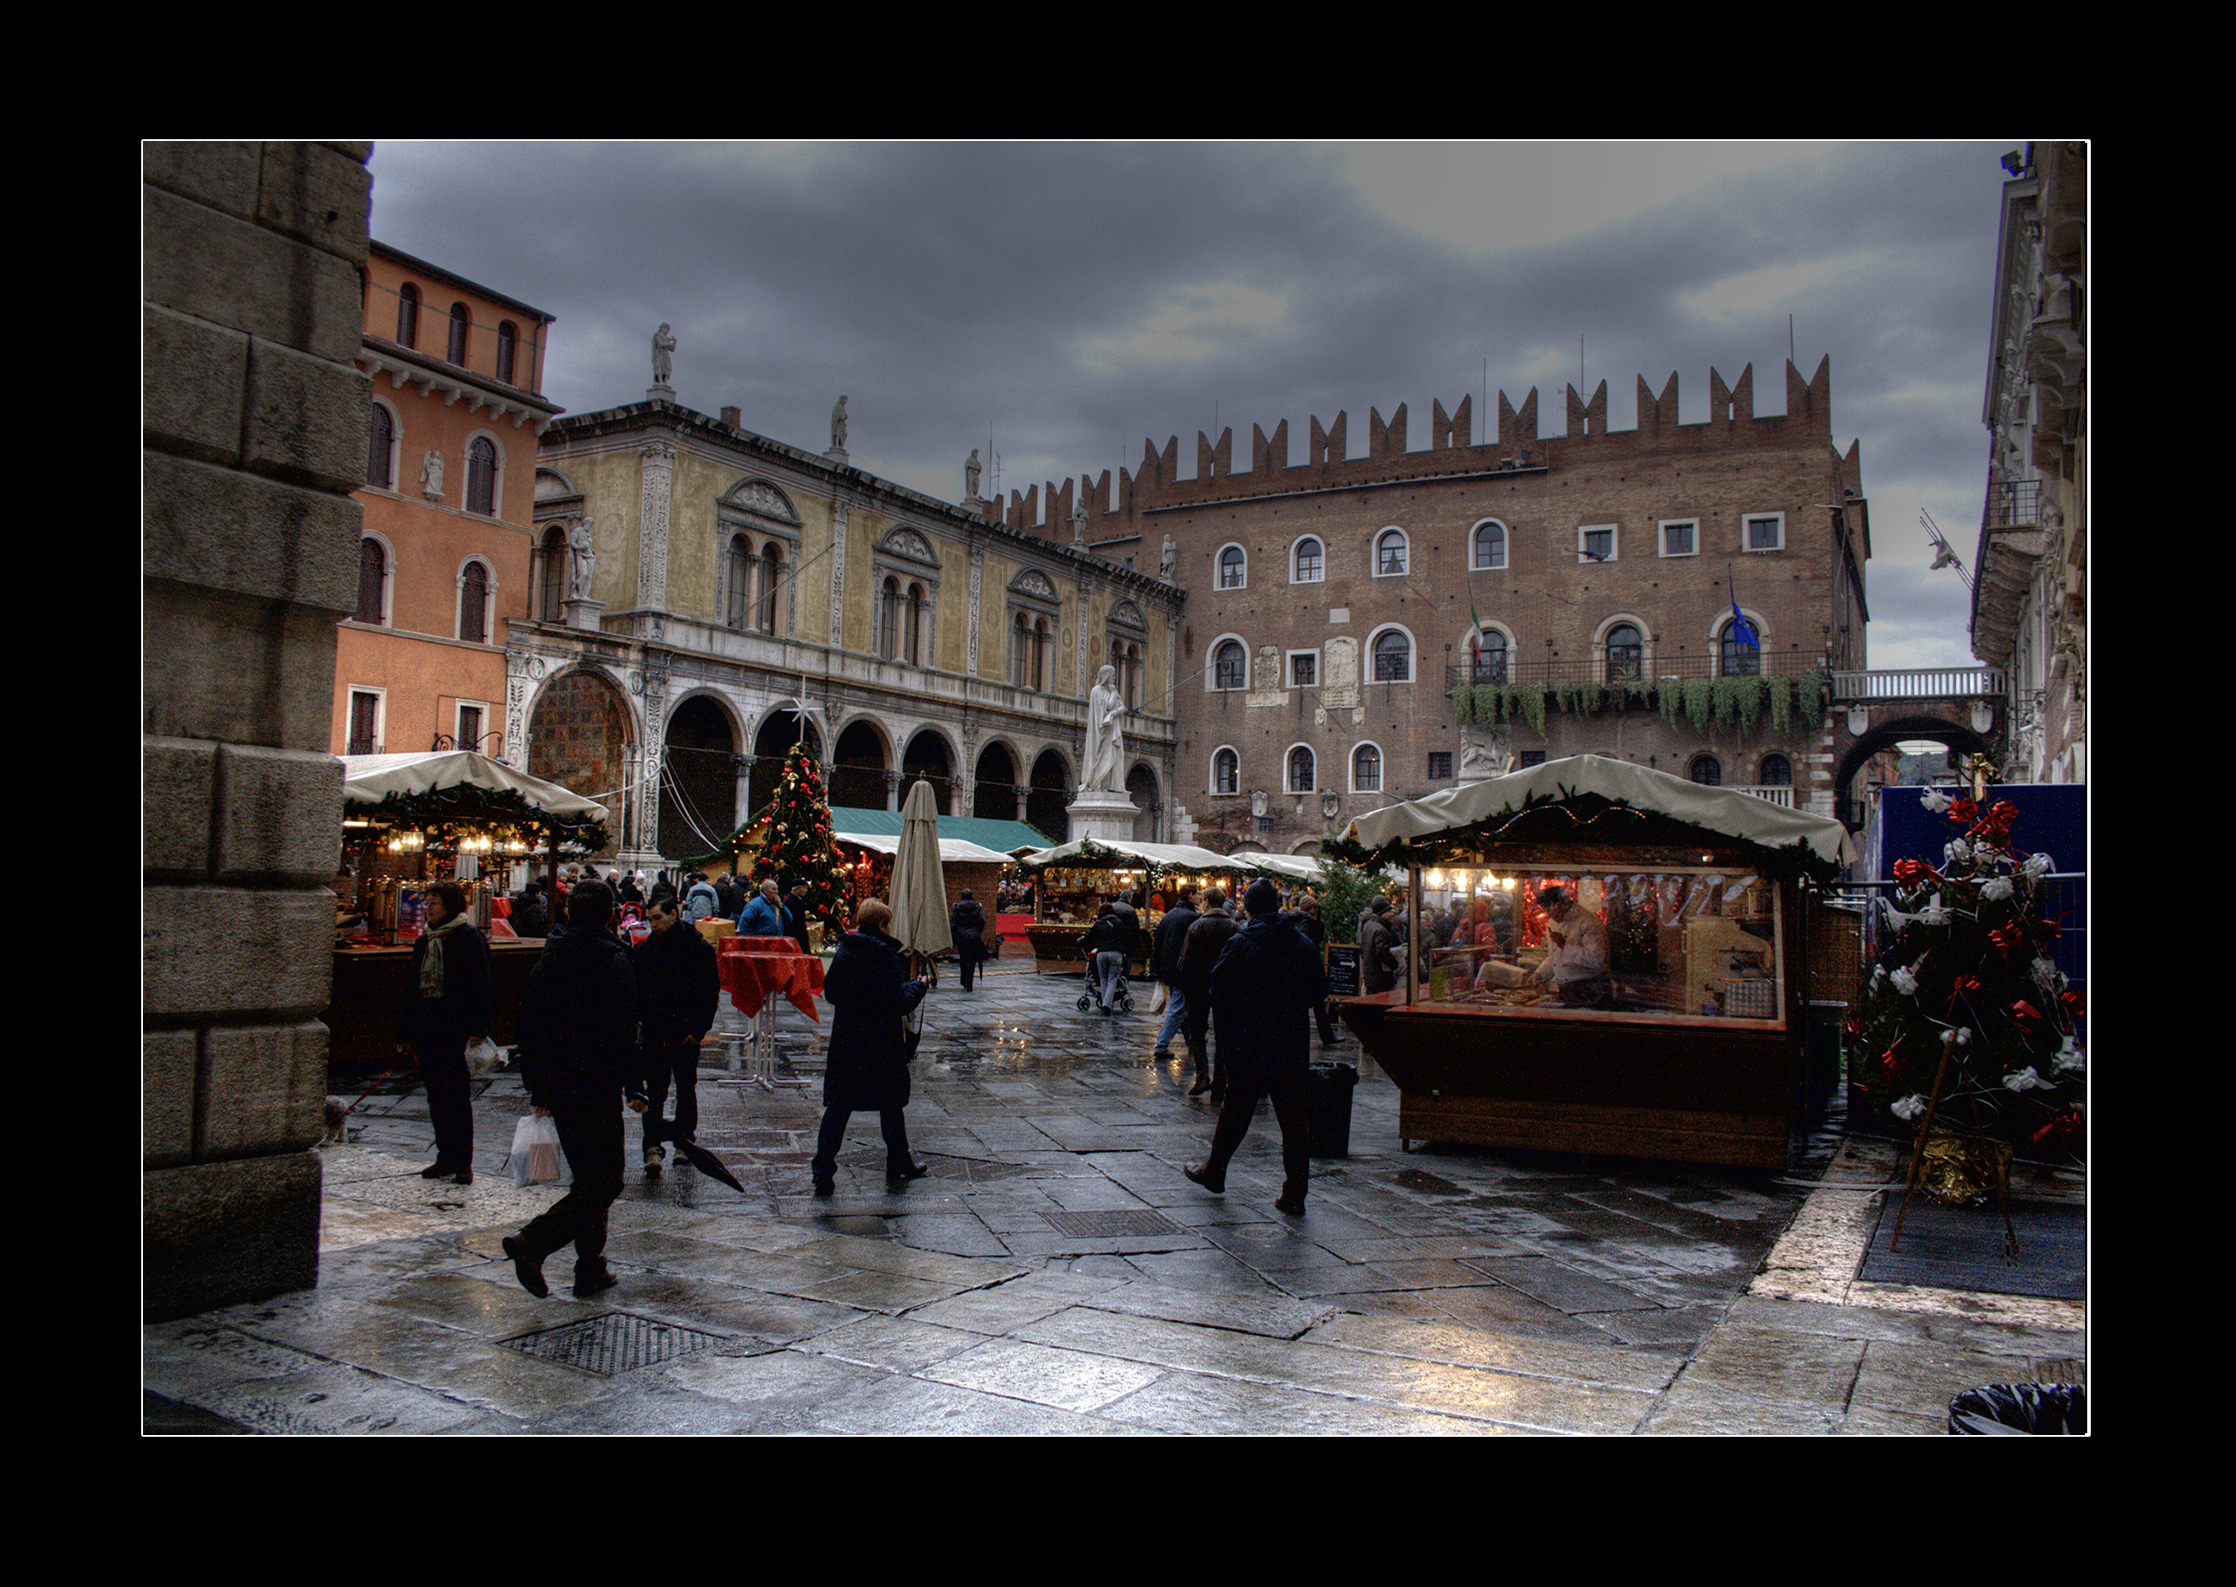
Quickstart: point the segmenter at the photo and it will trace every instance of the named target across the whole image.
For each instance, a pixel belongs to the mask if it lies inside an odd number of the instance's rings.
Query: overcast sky
[[[1408,404],[1411,446],[1425,448],[1431,403],[1474,395],[1477,439],[1502,389],[1517,406],[1537,386],[1541,430],[1559,433],[1566,385],[1609,385],[1610,429],[1633,426],[1638,375],[1658,392],[1675,371],[1684,423],[1706,419],[1710,366],[1732,382],[1752,362],[1758,414],[1782,411],[1789,322],[1803,375],[1830,355],[1835,443],[1860,442],[1873,525],[1871,665],[1969,664],[1968,597],[1954,571],[1930,573],[1923,509],[1972,564],[1989,454],[1982,413],[2002,155],[2019,140],[1985,144],[1372,144],[375,144],[373,236],[555,315],[545,394],[574,413],[643,400],[655,327],[673,325],[677,399],[709,415],[734,404],[747,428],[820,453],[836,397],[847,394],[853,464],[948,501],[963,495],[962,459],[991,436],[1004,490],[1139,464],[1144,440],[1179,435],[1182,474],[1193,474],[1195,432],[1234,428],[1236,462],[1247,467],[1251,426],[1289,421],[1292,461],[1302,461],[1311,418],[1347,411],[1351,453],[1364,455],[1368,409]]]

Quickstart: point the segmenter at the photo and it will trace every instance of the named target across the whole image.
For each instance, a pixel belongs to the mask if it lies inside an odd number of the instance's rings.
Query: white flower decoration
[[[1946,865],[1970,861],[1972,854],[1971,846],[1965,839],[1958,838],[1945,845],[1944,857]]]
[[[1950,797],[1942,793],[1938,788],[1928,787],[1921,797],[1920,804],[1926,810],[1933,813],[1943,813],[1951,807],[1952,801]]]
[[[1884,964],[1874,966],[1872,979],[1874,985],[1886,979],[1887,973]]]
[[[2042,1079],[2033,1065],[2005,1076],[2003,1082],[2006,1088],[2016,1092],[2022,1092],[2032,1089],[2051,1089],[2055,1083]]]
[[[2043,991],[2053,996],[2064,989],[2067,980],[2052,958],[2042,957],[2034,960],[2032,966],[2032,978]]]
[[[2069,1036],[2064,1039],[2060,1052],[2056,1057],[2054,1068],[2059,1071],[2070,1071],[2083,1069],[2085,1065],[2085,1055],[2078,1047],[2074,1038]]]
[[[2023,862],[2021,868],[2030,883],[2038,880],[2046,873],[2054,868],[2054,860],[2044,852],[2036,852]]]
[[[1941,895],[1935,894],[1915,917],[1919,923],[1930,926],[1944,926],[1951,920],[1951,913],[1943,903]]]
[[[1897,992],[1904,996],[1912,996],[1916,993],[1918,982],[1912,968],[1904,967],[1893,972],[1890,979]]]
[[[2006,876],[1996,876],[1982,886],[1981,896],[1984,902],[2001,902],[2010,899],[2013,895],[2014,889],[2012,881]]]
[[[1960,1028],[1956,1034],[1956,1045],[1961,1046],[1969,1045],[1971,1034],[1969,1028]]]
[[[1920,1094],[1914,1093],[1890,1105],[1890,1112],[1898,1118],[1906,1122],[1912,1121],[1925,1111],[1926,1099]]]

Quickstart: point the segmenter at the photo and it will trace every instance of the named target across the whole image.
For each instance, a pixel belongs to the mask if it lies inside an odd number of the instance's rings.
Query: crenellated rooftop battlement
[[[1268,433],[1252,424],[1249,470],[1235,472],[1231,426],[1214,439],[1198,431],[1193,477],[1181,478],[1177,434],[1160,448],[1148,438],[1138,468],[1118,471],[1114,501],[1111,471],[1034,487],[982,505],[985,516],[1014,529],[1067,541],[1074,536],[1074,511],[1087,505],[1086,540],[1093,542],[1133,533],[1132,521],[1148,513],[1256,497],[1464,476],[1527,472],[1670,451],[1719,450],[1736,446],[1789,447],[1812,440],[1831,444],[1829,355],[1806,380],[1792,361],[1785,363],[1786,412],[1756,416],[1751,363],[1729,384],[1714,367],[1709,372],[1709,418],[1693,425],[1678,422],[1678,376],[1673,371],[1658,396],[1638,377],[1636,427],[1621,432],[1607,429],[1608,385],[1603,379],[1587,400],[1572,384],[1565,390],[1565,433],[1539,435],[1539,392],[1533,386],[1517,409],[1503,390],[1497,394],[1496,435],[1474,441],[1471,396],[1449,409],[1433,400],[1426,450],[1410,450],[1407,405],[1400,403],[1387,419],[1370,407],[1366,454],[1352,458],[1347,451],[1347,413],[1339,411],[1329,425],[1311,416],[1306,459],[1290,464],[1288,420]],[[1854,445],[1841,464],[1851,476],[1861,467]]]

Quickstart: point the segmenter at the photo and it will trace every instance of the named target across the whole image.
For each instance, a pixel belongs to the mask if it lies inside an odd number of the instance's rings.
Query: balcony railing
[[[2040,524],[2042,480],[2037,479],[1990,481],[1983,516],[1983,529],[2030,527]]]
[[[2004,670],[1992,667],[1944,669],[1901,669],[1833,673],[1834,700],[1844,702],[1943,701],[2002,695],[2007,691]]]
[[[1746,794],[1784,808],[1794,808],[1794,788],[1790,785],[1734,785],[1734,791]]]
[[[1611,673],[1604,660],[1537,662],[1495,661],[1487,658],[1447,667],[1447,691],[1469,684],[1507,685],[1607,682],[1634,679],[1650,682],[1665,678],[1710,678],[1726,675],[1716,655],[1704,653],[1646,660],[1626,667],[1619,659]],[[1750,675],[1799,676],[1823,660],[1815,653],[1763,651],[1758,657],[1750,652],[1747,660],[1755,665]]]

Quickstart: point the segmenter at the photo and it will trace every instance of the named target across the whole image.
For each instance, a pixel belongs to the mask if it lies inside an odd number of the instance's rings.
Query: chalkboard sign
[[[1339,997],[1356,997],[1361,995],[1361,950],[1355,945],[1330,945],[1328,949],[1328,969],[1331,995]]]

